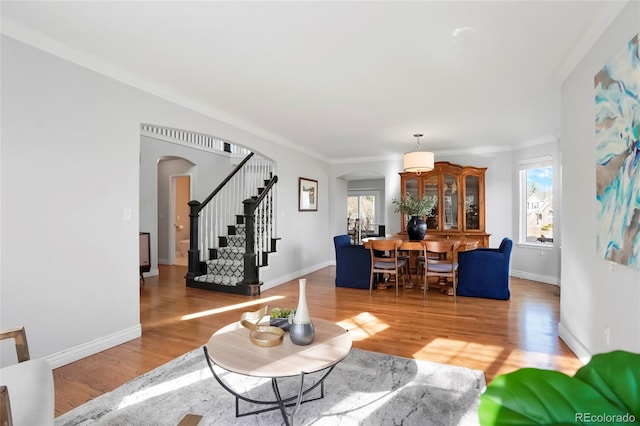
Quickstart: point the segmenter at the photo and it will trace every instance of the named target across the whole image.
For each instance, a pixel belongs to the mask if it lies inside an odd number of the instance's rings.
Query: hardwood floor
[[[459,297],[455,305],[452,298],[431,289],[425,302],[419,288],[402,290],[396,299],[394,290],[375,290],[370,298],[367,290],[334,287],[335,267],[328,267],[307,275],[307,299],[311,315],[336,322],[350,330],[356,348],[484,370],[488,382],[497,375],[523,367],[553,368],[572,375],[582,364],[557,336],[557,324],[559,320],[559,289],[554,286],[515,278],[511,279],[512,298],[507,301]],[[56,415],[62,414],[176,357],[204,344],[217,328],[239,319],[241,312],[257,310],[266,303],[273,307],[293,307],[297,305],[298,288],[297,279],[263,292],[260,298],[222,294],[184,287],[185,266],[161,266],[160,276],[147,278],[141,293],[141,311],[142,337],[54,370],[56,401]]]

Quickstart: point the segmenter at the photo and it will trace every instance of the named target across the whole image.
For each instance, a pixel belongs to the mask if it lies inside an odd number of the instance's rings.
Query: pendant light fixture
[[[419,133],[412,135],[417,138],[417,150],[405,153],[404,156],[404,172],[413,172],[418,173],[432,171],[434,168],[434,154],[435,153],[421,150],[420,139],[423,135]]]

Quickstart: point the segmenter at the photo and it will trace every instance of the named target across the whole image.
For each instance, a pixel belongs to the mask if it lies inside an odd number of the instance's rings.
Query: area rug
[[[478,425],[479,396],[486,386],[484,373],[480,371],[361,350],[352,349],[349,355],[337,365],[325,381],[324,398],[301,404],[294,418],[294,425]],[[56,426],[101,425],[178,425],[187,414],[202,416],[199,425],[284,425],[282,414],[277,410],[235,418],[235,398],[215,380],[207,365],[202,348],[192,351],[101,396],[57,418],[55,422]],[[216,369],[223,380],[235,389],[255,399],[273,400],[273,392],[270,380],[252,378]],[[293,392],[299,382],[288,378],[281,386],[282,393]],[[257,408],[244,401],[240,401],[240,411],[244,412]],[[319,396],[320,386],[308,396]]]

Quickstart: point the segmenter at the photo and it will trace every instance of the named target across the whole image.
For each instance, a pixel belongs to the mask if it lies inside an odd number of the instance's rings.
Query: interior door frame
[[[170,179],[169,210],[168,232],[169,256],[168,260],[171,265],[175,265],[176,253],[176,240],[175,236],[176,232],[175,226],[176,204],[176,183],[178,178],[189,177],[189,200],[193,200],[193,175],[189,173],[170,175]]]

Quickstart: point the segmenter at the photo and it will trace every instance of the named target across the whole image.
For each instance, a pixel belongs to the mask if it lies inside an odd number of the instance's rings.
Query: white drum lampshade
[[[432,171],[434,168],[434,154],[435,153],[421,150],[419,138],[423,136],[422,134],[413,134],[417,139],[417,151],[408,152],[404,154],[404,166],[403,168],[405,172],[413,172],[418,173]]]
[[[432,152],[420,151],[412,151],[404,154],[404,171],[409,172],[426,172],[430,171],[434,169],[434,155]]]

